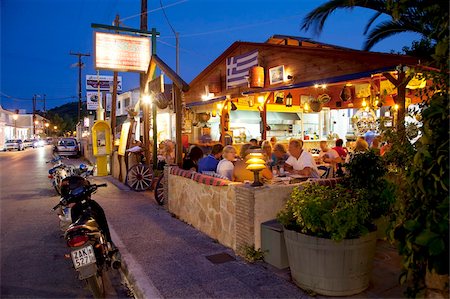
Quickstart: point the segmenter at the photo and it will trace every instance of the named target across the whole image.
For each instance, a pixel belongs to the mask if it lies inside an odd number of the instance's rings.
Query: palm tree
[[[448,1],[436,0],[410,0],[406,1],[402,0],[331,0],[311,11],[304,19],[301,28],[307,30],[312,29],[317,33],[321,32],[328,17],[337,9],[352,9],[356,7],[365,8],[375,11],[375,14],[369,19],[364,31],[367,37],[363,47],[364,50],[370,50],[375,44],[384,39],[393,35],[406,32],[412,32],[420,34],[425,39],[433,41],[434,43],[443,42],[448,43],[449,5]],[[381,22],[369,32],[369,30],[377,19],[383,15],[390,16],[392,19]]]

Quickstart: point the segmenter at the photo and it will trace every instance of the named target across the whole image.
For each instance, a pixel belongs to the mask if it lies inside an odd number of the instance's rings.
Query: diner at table
[[[320,178],[318,170],[312,154],[305,150],[303,150],[303,141],[298,139],[290,139],[288,148],[290,157],[286,161],[284,165],[284,169],[290,173],[297,174],[313,178]]]

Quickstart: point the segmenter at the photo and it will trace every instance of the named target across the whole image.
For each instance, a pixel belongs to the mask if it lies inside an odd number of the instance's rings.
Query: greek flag
[[[254,66],[258,66],[258,52],[259,51],[255,50],[250,52],[242,54],[238,56],[232,57],[227,58],[227,89],[243,85],[247,85],[249,80],[245,77],[249,75],[249,69]]]

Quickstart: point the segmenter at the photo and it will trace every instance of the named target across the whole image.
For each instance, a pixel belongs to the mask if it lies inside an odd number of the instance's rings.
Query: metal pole
[[[78,65],[79,69],[78,76],[78,124],[81,120],[81,109],[82,105],[81,96],[82,92],[81,85],[81,70],[82,66],[81,57],[84,56],[90,56],[90,54],[76,53],[74,53],[70,52],[70,55],[78,56]]]
[[[176,39],[176,73],[179,74],[179,45],[179,33],[177,32],[175,33]]]

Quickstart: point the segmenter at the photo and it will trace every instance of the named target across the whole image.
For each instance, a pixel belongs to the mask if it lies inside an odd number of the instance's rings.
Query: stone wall
[[[236,240],[235,236],[236,226],[235,218],[236,212],[236,198],[235,185],[223,186],[213,186],[200,183],[188,178],[175,175],[169,174],[167,179],[169,194],[167,202],[168,210],[184,221],[211,237],[218,240],[222,244],[236,250]]]
[[[278,212],[282,210],[294,187],[302,184],[280,185],[267,185],[255,188],[245,184],[233,183],[228,186],[213,186],[201,183],[186,177],[170,174],[169,167],[165,168],[165,191],[168,210],[184,221],[211,237],[218,240],[222,244],[235,250],[238,254],[242,254],[243,247],[254,245],[256,249],[261,248],[261,223],[275,219]]]

